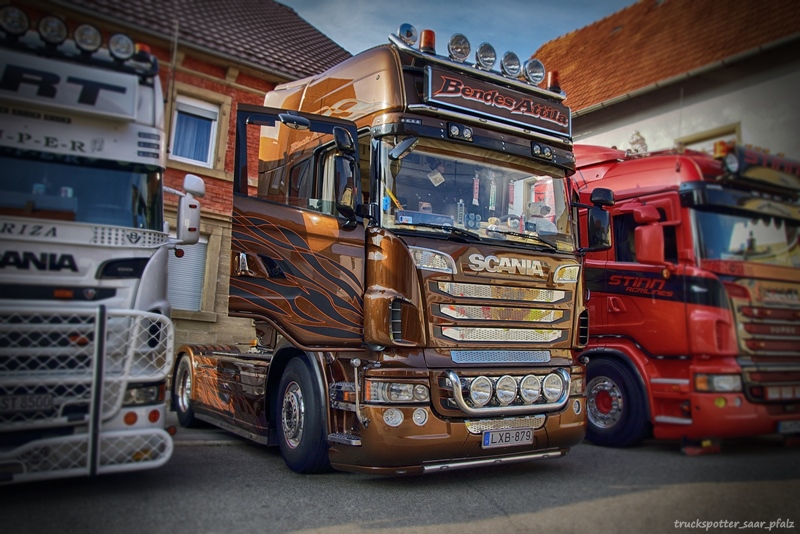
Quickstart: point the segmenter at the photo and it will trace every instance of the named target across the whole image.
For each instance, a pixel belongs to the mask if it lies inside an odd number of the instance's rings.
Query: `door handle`
[[[621,313],[627,311],[622,301],[617,297],[612,296],[608,298],[608,311],[614,313]]]

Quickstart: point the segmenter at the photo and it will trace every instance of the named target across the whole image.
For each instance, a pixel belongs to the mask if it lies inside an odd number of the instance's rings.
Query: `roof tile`
[[[254,65],[291,80],[316,74],[350,57],[349,53],[299,16],[293,9],[271,0],[142,0],[130,1],[108,0],[55,0],[56,4],[90,11],[98,16],[123,25],[157,34],[167,40],[171,40],[177,18],[180,42],[201,47]]]
[[[800,30],[800,3],[796,0],[771,0],[765,3],[746,0],[640,0],[634,4],[587,26],[545,43],[534,55],[550,70],[559,72],[560,85],[568,96],[565,103],[577,111],[772,42],[798,34]]]

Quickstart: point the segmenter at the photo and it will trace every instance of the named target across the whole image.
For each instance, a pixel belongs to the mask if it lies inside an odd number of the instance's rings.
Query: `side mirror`
[[[615,200],[614,193],[610,189],[604,188],[597,188],[592,191],[591,197],[591,201],[594,206],[603,207],[609,207],[615,205]]]
[[[656,224],[650,224],[643,226],[635,227],[635,244],[636,262],[651,265],[665,265],[664,248],[664,239],[663,226]]]
[[[589,208],[587,216],[588,230],[588,249],[583,249],[587,251],[599,251],[611,249],[610,220],[610,214],[599,206],[596,205]]]
[[[309,119],[293,113],[287,112],[285,113],[281,113],[277,116],[281,122],[288,127],[297,130],[309,130],[311,127],[311,123]]]
[[[201,217],[200,203],[196,200],[192,194],[188,192],[179,199],[177,217],[177,223],[176,236],[180,244],[186,245],[195,244],[199,241],[200,233],[200,215]]]
[[[389,153],[389,160],[400,160],[407,156],[416,146],[419,142],[419,138],[415,137],[408,137],[392,149]]]
[[[334,156],[334,185],[336,193],[336,206],[339,213],[349,221],[355,222],[356,215],[355,208],[358,191],[354,177],[356,170],[355,160],[349,156]]]
[[[189,193],[195,197],[202,198],[205,194],[205,185],[203,179],[193,174],[187,174],[184,179],[183,190],[187,193]]]
[[[660,215],[658,211],[655,207],[647,205],[642,205],[634,208],[633,212],[634,220],[637,224],[647,224],[657,222],[660,220]]]
[[[344,154],[351,155],[355,154],[355,146],[353,138],[348,130],[339,126],[333,128],[334,143],[337,149]]]
[[[359,217],[370,220],[376,220],[378,212],[378,205],[374,203],[357,204],[356,209],[356,215]]]

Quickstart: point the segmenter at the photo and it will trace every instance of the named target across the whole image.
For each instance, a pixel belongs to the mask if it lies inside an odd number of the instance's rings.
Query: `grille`
[[[543,427],[547,416],[541,414],[536,416],[504,419],[498,419],[471,421],[465,421],[466,428],[472,434],[480,434],[485,431],[490,430],[497,430],[521,428],[530,428],[537,429]]]
[[[562,336],[562,330],[520,329],[490,328],[460,327],[443,327],[441,330],[444,337],[460,341],[489,341],[512,342],[553,342],[559,340]]]
[[[451,351],[451,357],[454,363],[487,363],[491,364],[498,363],[546,363],[550,361],[551,357],[549,351]]]
[[[402,340],[402,303],[398,300],[393,300],[390,306],[390,313],[391,331],[392,339],[397,340]]]
[[[578,346],[586,346],[589,341],[589,319],[588,310],[584,310],[579,316],[578,327]]]
[[[565,296],[565,292],[560,290],[548,290],[514,287],[460,283],[446,282],[438,282],[438,290],[451,296],[481,299],[497,299],[519,301],[552,303],[562,301]]]
[[[551,323],[559,320],[563,317],[564,312],[560,310],[549,310],[480,306],[446,305],[441,305],[440,310],[443,314],[456,319],[465,319],[526,322],[536,322]]]
[[[167,241],[167,237],[164,233],[148,230],[113,227],[96,226],[92,228],[93,231],[92,244],[108,246],[122,246],[127,247],[136,246],[144,248],[149,248],[159,246]]]

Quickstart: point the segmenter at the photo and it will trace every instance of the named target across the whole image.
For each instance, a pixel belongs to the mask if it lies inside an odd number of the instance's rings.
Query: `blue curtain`
[[[208,119],[183,112],[178,111],[176,119],[174,140],[172,148],[172,154],[177,156],[202,162],[208,162],[208,154],[210,141],[210,137],[213,121]]]

